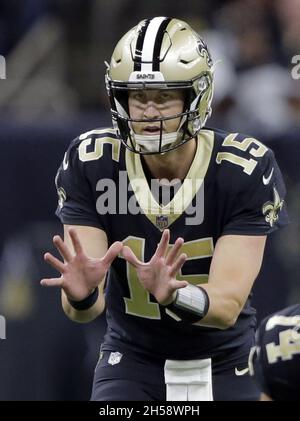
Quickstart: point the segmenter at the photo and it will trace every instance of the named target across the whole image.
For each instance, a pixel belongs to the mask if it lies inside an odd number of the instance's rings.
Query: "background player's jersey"
[[[289,400],[300,401],[300,303],[284,309],[264,319],[261,324],[256,334],[256,347],[251,350],[250,357],[250,367],[251,371],[261,388],[262,392],[268,395],[274,400],[288,401]]]
[[[264,235],[287,223],[287,216],[283,199],[285,192],[283,180],[272,151],[256,140],[239,134],[231,134],[209,129],[202,130],[198,138],[196,154],[186,178],[171,200],[163,206],[155,200],[156,195],[151,190],[143,169],[142,157],[125,149],[111,128],[89,132],[74,140],[66,153],[56,179],[59,198],[57,214],[63,224],[95,226],[106,231],[109,245],[118,240],[129,246],[140,260],[148,261],[154,253],[164,228],[170,228],[170,245],[180,236],[186,240],[181,250],[189,256],[178,278],[187,280],[193,284],[207,283],[211,260],[216,242],[220,236],[229,234],[244,235]],[[174,359],[187,359],[213,357],[215,361],[233,358],[239,353],[248,352],[240,346],[246,343],[250,348],[255,326],[254,311],[247,302],[234,327],[224,330],[195,326],[173,319],[140,284],[135,269],[121,257],[113,262],[108,278],[106,289],[107,317],[108,327],[103,349],[124,349],[147,353],[158,357]]]

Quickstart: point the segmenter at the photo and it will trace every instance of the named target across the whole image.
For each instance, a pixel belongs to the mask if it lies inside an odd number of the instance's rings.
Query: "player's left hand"
[[[189,283],[186,281],[180,281],[176,279],[176,275],[187,259],[187,255],[183,253],[178,256],[181,247],[184,242],[183,238],[178,238],[173,246],[168,253],[168,248],[170,236],[170,232],[167,228],[163,233],[159,244],[156,251],[149,262],[146,263],[139,260],[128,246],[123,246],[122,254],[126,261],[132,264],[136,269],[139,280],[145,289],[153,295],[159,304],[166,305],[172,302],[175,297],[175,293],[177,289],[186,287]]]

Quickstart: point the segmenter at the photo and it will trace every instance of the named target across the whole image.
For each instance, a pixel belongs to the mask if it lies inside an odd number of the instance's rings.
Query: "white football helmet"
[[[111,104],[112,120],[118,136],[126,147],[135,153],[144,154],[164,153],[181,145],[196,136],[204,125],[211,112],[211,104],[213,93],[213,64],[206,45],[196,32],[185,22],[177,19],[164,17],[155,17],[155,18],[143,20],[123,36],[116,46],[109,65],[107,63],[106,85]],[[128,109],[128,91],[144,89],[185,89],[185,105],[182,113],[166,117],[152,119],[134,120],[130,117]],[[157,122],[160,126],[160,135],[152,136],[143,136],[135,134],[132,128],[132,122]],[[163,121],[180,117],[180,123],[176,133],[163,134]]]

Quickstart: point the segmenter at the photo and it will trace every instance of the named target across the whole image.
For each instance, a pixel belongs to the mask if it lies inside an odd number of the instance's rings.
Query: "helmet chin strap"
[[[161,135],[139,135],[135,133],[132,133],[132,136],[137,145],[139,145],[142,151],[147,152],[157,152],[159,151],[160,139]],[[164,147],[172,143],[176,142],[178,138],[179,133],[178,131],[176,132],[162,134],[161,149],[163,152]]]
[[[131,128],[132,136],[136,144],[140,146],[141,150],[145,152],[155,152],[159,151],[160,139],[161,135],[139,135],[133,132],[132,127]],[[163,152],[164,147],[168,145],[176,142],[182,134],[182,129],[181,131],[183,125],[186,120],[187,116],[186,115],[181,118],[180,124],[176,132],[166,133],[162,133],[161,149]]]

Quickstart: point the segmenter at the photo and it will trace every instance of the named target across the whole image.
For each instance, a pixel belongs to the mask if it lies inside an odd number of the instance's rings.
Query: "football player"
[[[285,189],[281,174],[272,151],[253,137],[205,127],[206,120],[210,116],[213,91],[213,65],[207,46],[194,30],[185,22],[174,18],[156,17],[141,22],[122,37],[114,51],[106,75],[106,84],[111,106],[113,128],[99,129],[82,134],[72,142],[64,157],[56,178],[59,200],[57,214],[64,226],[64,240],[55,235],[54,242],[65,262],[46,252],[45,259],[62,274],[60,278],[42,280],[42,285],[61,287],[63,310],[74,321],[89,322],[106,309],[108,326],[95,372],[92,400],[255,400],[259,393],[247,371],[249,350],[254,343],[255,311],[250,305],[251,288],[260,270],[267,235],[288,222],[284,201]]]
[[[256,345],[251,349],[249,361],[250,374],[254,376],[260,388],[261,392],[260,401],[299,401],[300,397],[300,304],[296,304],[279,311],[263,320],[256,334]]]

